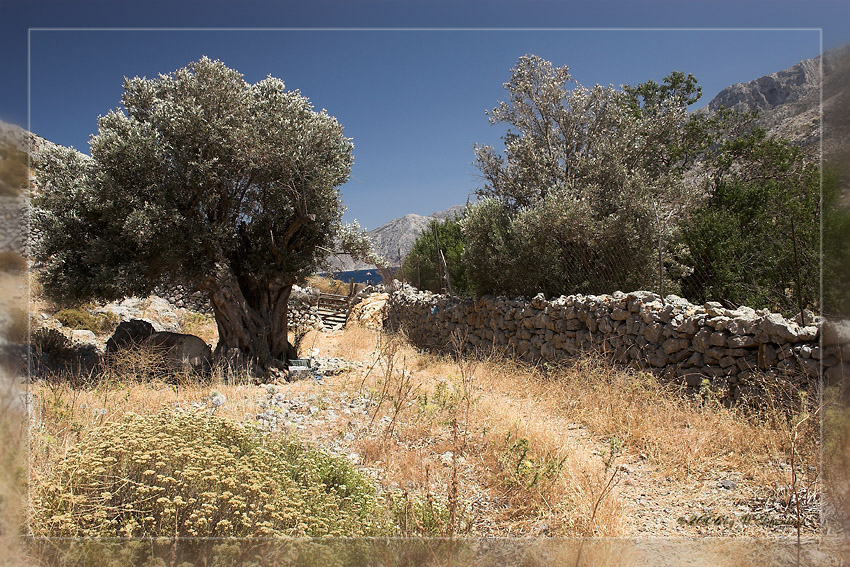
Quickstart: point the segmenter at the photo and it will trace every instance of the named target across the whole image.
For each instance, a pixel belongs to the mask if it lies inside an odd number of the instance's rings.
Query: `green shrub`
[[[66,308],[59,311],[53,316],[64,325],[74,329],[82,329],[89,330],[97,334],[104,334],[112,332],[117,325],[119,321],[117,316],[111,313],[101,313],[93,314],[83,307],[77,307],[73,308]]]
[[[444,256],[453,293],[459,295],[470,295],[470,288],[463,259],[464,249],[461,225],[463,216],[443,219],[433,219],[428,226],[417,238],[412,249],[404,259],[401,269],[401,276],[417,288],[438,293],[447,289],[446,283],[441,264],[440,251]],[[436,246],[439,241],[439,252]]]
[[[127,415],[124,420],[92,432],[46,474],[44,481],[32,488],[32,525],[39,536],[98,537],[123,536],[131,537],[276,536],[352,536],[373,535],[385,532],[385,515],[379,513],[373,487],[346,461],[307,447],[290,438],[270,436],[235,421],[203,414],[165,412],[152,416]]]
[[[430,494],[413,496],[409,492],[395,491],[387,494],[387,503],[399,537],[449,537],[459,534],[467,533],[471,527],[471,515],[467,505],[457,502],[453,520],[450,500],[445,497],[441,497]]]

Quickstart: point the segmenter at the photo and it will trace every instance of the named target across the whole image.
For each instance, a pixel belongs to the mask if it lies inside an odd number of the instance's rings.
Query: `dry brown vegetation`
[[[0,543],[4,551],[0,555],[0,566],[23,565],[22,552],[17,537],[25,520],[26,502],[24,496],[27,475],[26,450],[26,421],[23,409],[22,398],[23,391],[18,382],[10,377],[4,369],[0,368],[0,440],[0,506]]]
[[[402,487],[440,485],[447,494],[455,468],[435,465],[434,455],[463,455],[471,491],[484,491],[500,502],[497,517],[501,533],[539,533],[582,535],[614,535],[630,533],[628,513],[618,495],[627,495],[641,484],[619,472],[637,467],[659,481],[702,487],[731,471],[755,494],[782,493],[788,506],[793,504],[789,487],[812,494],[817,482],[818,446],[817,417],[804,418],[806,408],[790,408],[778,403],[756,412],[725,408],[717,398],[688,396],[676,387],[662,387],[654,375],[615,366],[601,358],[588,356],[561,367],[536,367],[512,362],[496,356],[477,360],[421,354],[398,338],[394,339],[356,326],[335,337],[317,333],[304,339],[332,355],[355,360],[377,359],[375,368],[355,386],[377,394],[379,418],[386,414],[392,422],[391,435],[363,435],[358,444],[366,460],[381,466],[390,482]],[[345,377],[337,387],[351,389],[353,377]]]
[[[218,343],[218,331],[214,316],[185,310],[180,313],[179,322],[182,332],[194,335],[199,337],[209,344],[214,345]]]
[[[758,535],[793,532],[793,527],[756,521],[734,521],[734,507],[749,498],[782,495],[793,517],[793,490],[813,488],[817,469],[816,419],[788,421],[780,411],[751,414],[726,408],[712,398],[691,398],[674,388],[661,387],[653,375],[616,367],[600,358],[585,357],[562,367],[534,367],[498,357],[475,358],[425,354],[411,347],[402,337],[354,326],[334,333],[312,331],[303,340],[304,347],[332,357],[364,362],[364,367],[325,377],[321,383],[307,380],[277,386],[284,397],[317,406],[317,418],[288,431],[339,454],[355,454],[362,470],[374,477],[401,535],[604,536],[693,534]],[[45,380],[34,384],[32,482],[39,483],[42,474],[91,431],[121,420],[126,413],[152,414],[177,407],[194,407],[236,420],[253,419],[267,390],[244,377],[218,369],[210,382],[201,383],[195,378],[156,374],[151,353],[131,352],[117,359],[84,388],[73,388],[67,379]],[[742,486],[737,497],[712,488],[718,479],[732,473]],[[636,511],[655,510],[667,517],[662,524],[639,526]],[[345,413],[347,401],[365,396],[370,401],[364,415]],[[213,389],[226,397],[228,403],[215,409],[209,404]],[[802,528],[805,535],[817,529],[809,520]],[[793,470],[786,465],[793,453]]]
[[[352,284],[342,281],[338,279],[324,276],[312,276],[307,279],[307,286],[315,288],[324,293],[340,295],[349,295],[352,290]],[[364,287],[364,284],[353,284],[354,292],[358,291]]]
[[[26,520],[26,506],[25,491],[27,483],[27,425],[24,399],[26,386],[14,373],[0,363],[0,547],[0,567],[27,565],[18,537]],[[29,325],[29,318],[26,308],[26,277],[18,270],[12,270],[5,266],[0,271],[0,314],[6,317],[6,324],[0,331],[0,337],[8,341],[18,342],[26,339]]]

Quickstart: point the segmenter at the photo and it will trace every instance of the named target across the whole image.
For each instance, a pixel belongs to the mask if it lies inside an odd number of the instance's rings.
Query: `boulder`
[[[212,352],[210,346],[198,337],[193,335],[173,332],[162,331],[153,333],[144,343],[155,348],[162,348],[165,352],[165,358],[171,367],[185,372],[192,371],[200,373],[208,373],[212,363]]]
[[[676,326],[676,330],[681,333],[692,335],[696,333],[699,328],[699,325],[697,321],[694,317],[688,317]]]
[[[710,348],[710,339],[713,333],[711,328],[707,327],[703,327],[700,331],[697,332],[694,338],[693,343],[695,349],[699,352],[704,352]]]
[[[669,355],[686,349],[690,346],[690,342],[686,339],[678,339],[672,338],[665,341],[662,346],[664,352]]]
[[[386,304],[389,299],[389,295],[385,293],[375,293],[361,299],[359,303],[352,307],[348,318],[347,325],[357,323],[373,329],[381,329],[383,326],[383,321]]]
[[[726,323],[726,329],[734,335],[749,335],[754,334],[758,325],[758,319],[753,315],[752,317],[747,311],[741,317],[733,318]],[[740,307],[738,311],[742,311]]]
[[[117,327],[112,336],[106,343],[106,349],[108,353],[114,353],[121,349],[141,344],[155,332],[153,325],[146,321],[139,319],[133,319],[121,322]]]
[[[778,343],[785,342],[798,342],[800,339],[800,329],[796,323],[788,321],[778,314],[771,313],[763,317],[759,325],[758,330],[769,338],[770,342],[774,342]]]
[[[71,332],[71,338],[75,341],[82,343],[96,343],[97,338],[94,332],[90,330],[84,329],[76,329]]]
[[[183,371],[191,371],[206,373],[211,368],[212,356],[211,348],[201,339],[193,335],[164,331],[155,331],[152,324],[143,320],[133,319],[121,323],[107,342],[106,347],[108,353],[115,353],[121,350],[137,346],[147,346],[164,350],[166,361],[172,369]]]

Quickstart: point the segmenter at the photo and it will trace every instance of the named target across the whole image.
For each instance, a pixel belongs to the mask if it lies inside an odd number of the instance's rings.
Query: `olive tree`
[[[154,78],[125,79],[121,107],[98,118],[98,132],[90,141],[91,158],[63,147],[46,151],[36,163],[41,192],[34,200],[34,225],[41,237],[34,247],[35,258],[42,266],[43,290],[59,300],[113,299],[150,293],[160,283],[208,293],[220,333],[215,356],[238,356],[264,371],[280,364],[293,354],[287,339],[287,304],[292,286],[316,270],[342,235],[348,243],[364,243],[349,231],[341,230],[342,209],[338,187],[349,179],[353,146],[339,122],[324,110],[318,113],[299,91],[286,90],[282,80],[270,77],[250,85],[237,71],[206,57],[172,73]]]
[[[694,77],[674,72],[660,85],[650,81],[636,87],[595,86],[588,89],[572,79],[567,66],[557,67],[534,55],[520,57],[505,87],[509,97],[488,113],[491,124],[507,124],[502,153],[487,145],[475,147],[476,161],[485,183],[477,193],[481,197],[464,222],[465,246],[471,281],[477,293],[598,293],[641,286],[656,279],[653,255],[658,251],[659,230],[689,198],[683,173],[704,143],[685,109],[700,97]]]

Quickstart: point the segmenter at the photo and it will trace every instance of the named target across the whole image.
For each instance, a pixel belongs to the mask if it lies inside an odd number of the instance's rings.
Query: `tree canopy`
[[[313,272],[330,252],[340,230],[342,211],[338,187],[347,181],[353,161],[353,145],[338,121],[323,110],[317,112],[299,91],[287,90],[282,80],[271,77],[249,85],[237,71],[206,57],[172,73],[154,78],[125,79],[121,107],[98,118],[98,132],[90,141],[91,158],[61,147],[46,151],[36,165],[42,192],[35,200],[35,227],[40,236],[33,253],[41,265],[45,292],[62,300],[111,299],[150,293],[158,284],[179,284],[188,289],[207,291],[215,312],[221,338],[216,353],[248,357],[263,366],[290,355],[286,335],[286,306],[291,286]]]
[[[675,70],[660,83],[651,80],[638,85],[584,87],[573,80],[567,67],[557,67],[537,56],[520,57],[505,86],[507,99],[488,112],[490,123],[508,125],[502,152],[490,146],[476,146],[476,160],[484,181],[462,224],[464,255],[469,281],[476,294],[557,295],[568,293],[606,293],[642,289],[681,294],[694,301],[719,300],[731,306],[767,307],[790,315],[804,308],[824,309],[819,300],[820,246],[823,250],[824,300],[832,313],[847,300],[837,290],[849,255],[844,237],[850,216],[842,206],[835,176],[825,175],[822,192],[819,164],[798,147],[757,127],[757,114],[727,110],[687,112],[700,99],[701,89],[692,75]]]
[[[452,292],[457,295],[468,295],[470,291],[466,270],[466,265],[463,260],[463,239],[461,229],[461,218],[451,216],[445,219],[432,219],[428,226],[417,238],[412,249],[404,259],[400,275],[418,288],[436,293],[447,291],[448,287],[443,271],[442,258],[445,257],[445,265],[448,269],[448,281],[451,285]]]
[[[631,289],[652,278],[654,242],[663,222],[690,199],[681,174],[705,144],[687,113],[687,106],[698,100],[700,92],[693,76],[673,72],[661,85],[651,82],[621,90],[608,86],[584,87],[573,80],[567,67],[557,67],[537,56],[521,56],[505,86],[509,97],[489,112],[490,122],[508,124],[503,154],[488,146],[476,146],[476,160],[484,181],[478,201],[463,224],[471,280],[478,293],[556,293],[569,292],[597,293],[614,289]]]

